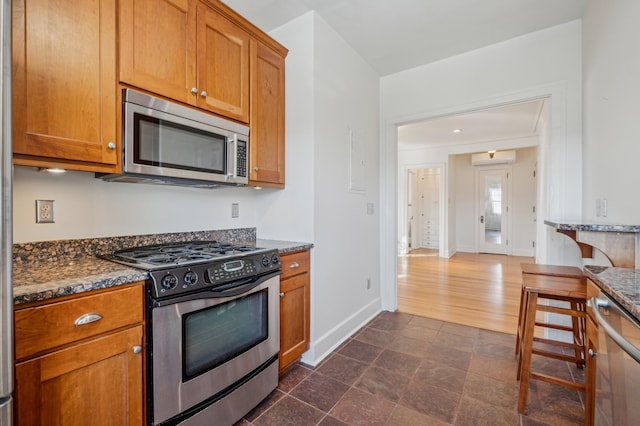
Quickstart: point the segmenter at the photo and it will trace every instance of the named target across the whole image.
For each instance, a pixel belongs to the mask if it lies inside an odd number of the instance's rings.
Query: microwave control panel
[[[247,177],[247,141],[238,141],[237,152],[237,171],[236,169],[237,176]]]

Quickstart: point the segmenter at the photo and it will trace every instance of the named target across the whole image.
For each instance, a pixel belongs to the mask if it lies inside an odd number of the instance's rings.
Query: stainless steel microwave
[[[244,185],[248,184],[247,164],[249,128],[229,120],[129,89],[123,89],[122,140],[122,174],[95,174],[99,178],[110,181],[167,184],[206,187],[214,187],[222,185]]]

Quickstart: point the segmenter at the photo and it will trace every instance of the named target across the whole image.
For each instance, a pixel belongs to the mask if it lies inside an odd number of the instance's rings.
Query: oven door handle
[[[165,300],[154,300],[152,303],[153,307],[160,307],[189,301],[202,299],[221,298],[231,297],[244,294],[272,278],[282,274],[282,270],[277,270],[264,275],[234,282],[230,284],[221,286],[214,288],[208,288],[194,293]]]

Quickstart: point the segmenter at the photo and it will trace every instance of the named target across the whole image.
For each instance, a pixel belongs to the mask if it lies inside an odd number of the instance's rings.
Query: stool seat
[[[520,380],[520,387],[518,403],[518,412],[523,414],[526,410],[529,384],[530,379],[540,380],[577,390],[585,391],[585,383],[577,383],[564,379],[532,371],[531,365],[532,355],[537,355],[560,360],[575,362],[578,367],[584,366],[585,360],[584,356],[586,312],[585,307],[587,295],[586,290],[586,280],[584,276],[576,276],[523,273],[523,282],[521,302],[521,324],[518,331],[517,353],[519,362],[518,369],[518,376]],[[544,327],[573,333],[573,343],[547,338],[538,338],[534,336],[535,327]],[[535,320],[538,311],[571,316],[572,326],[567,326],[544,322]],[[545,349],[534,347],[534,341],[557,347],[572,349],[574,354],[570,355]],[[549,299],[569,303],[569,308],[539,304],[538,299]],[[552,269],[546,269],[547,273]]]
[[[523,274],[547,275],[551,276],[580,278],[584,277],[584,273],[580,268],[571,266],[538,264],[528,263],[521,263],[521,269]]]
[[[522,274],[528,274],[550,276],[575,278],[584,279],[585,275],[581,269],[573,266],[540,264],[530,263],[520,263]],[[517,335],[515,352],[520,360],[520,347],[523,322],[523,318],[525,305],[524,300],[524,286],[521,292],[519,318],[518,317]],[[518,369],[518,380],[520,373]]]

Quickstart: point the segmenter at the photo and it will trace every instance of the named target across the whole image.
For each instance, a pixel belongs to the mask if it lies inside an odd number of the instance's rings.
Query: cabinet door
[[[196,80],[196,2],[192,0],[120,0],[120,56],[119,73],[120,81],[185,103],[196,104],[196,94],[190,90],[197,91]]]
[[[250,167],[249,184],[257,186],[285,187],[285,107],[284,58],[269,48],[252,40],[251,53],[251,99]]]
[[[68,0],[63,4],[46,0],[14,0],[12,8],[13,100],[13,146],[16,164],[48,166],[48,164],[84,170],[115,171],[118,161],[116,142],[116,11],[115,0]]]
[[[142,325],[107,335],[37,358],[16,365],[16,424],[25,425],[141,425],[143,421],[143,396],[142,353],[134,353],[133,347],[142,345]]]
[[[211,111],[245,123],[249,122],[249,35],[245,31],[216,11],[199,2],[198,7],[197,58],[198,106]]]
[[[310,318],[309,305],[309,276],[307,272],[281,281],[281,300],[280,304],[281,316],[280,336],[281,344],[279,357],[280,367],[281,371],[287,368],[291,363],[295,361],[308,349],[309,341],[309,324]]]

